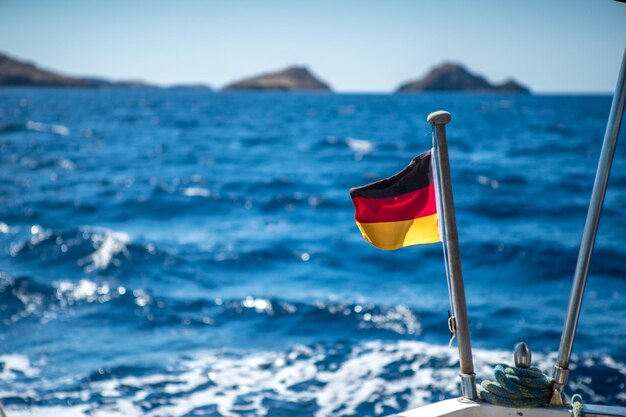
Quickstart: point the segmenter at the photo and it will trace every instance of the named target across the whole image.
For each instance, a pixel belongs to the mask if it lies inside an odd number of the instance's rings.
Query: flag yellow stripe
[[[392,250],[407,246],[414,245],[441,242],[439,231],[437,214],[427,216],[410,220],[390,222],[366,223],[356,222],[365,239],[378,248],[385,250]]]

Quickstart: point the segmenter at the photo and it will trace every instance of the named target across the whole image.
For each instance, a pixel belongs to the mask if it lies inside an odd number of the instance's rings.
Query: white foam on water
[[[374,144],[368,140],[363,139],[347,138],[346,142],[350,149],[357,154],[362,154],[360,155],[366,154],[374,150]]]
[[[486,186],[488,186],[494,189],[498,189],[500,185],[498,181],[496,180],[483,175],[479,175],[476,179],[479,184]]]
[[[170,379],[167,375],[158,374],[154,375],[146,376],[141,377],[129,376],[118,381],[122,385],[133,387],[140,388],[145,385],[154,385],[161,384],[170,380]]]
[[[242,301],[241,305],[246,308],[250,309],[254,309],[258,313],[265,313],[271,315],[273,314],[273,307],[272,302],[268,299],[260,298],[256,298],[248,296]]]
[[[109,301],[113,298],[119,296],[122,292],[117,288],[112,288],[106,283],[99,284],[95,282],[86,279],[82,279],[77,282],[63,280],[52,284],[55,288],[55,296],[60,302],[61,306],[71,305],[78,301],[95,302],[103,303]]]
[[[395,394],[407,390],[412,391],[412,387],[427,385],[432,385],[435,381],[431,370],[419,374],[420,384],[415,384],[415,377],[395,381],[391,384],[380,376],[388,365],[398,361],[415,359],[412,369],[418,372],[428,358],[415,358],[415,353],[409,345],[398,345],[392,348],[383,345],[377,346],[369,344],[361,355],[351,358],[335,371],[322,373],[317,377],[326,384],[317,397],[317,402],[320,407],[316,415],[322,417],[337,415],[351,415],[356,413],[357,407],[363,403],[370,402],[376,402],[381,409],[385,405],[397,408],[398,403]],[[408,400],[418,403],[424,402],[429,392],[422,390]],[[438,381],[447,383],[451,382],[449,375],[441,375]],[[451,370],[443,370],[447,374],[455,372]]]
[[[19,408],[6,407],[7,415],[11,417],[89,417],[94,415],[85,413],[90,407],[87,405],[80,405],[78,406],[59,406],[41,407]],[[113,417],[115,414],[106,414],[107,417]],[[105,416],[105,414],[101,414],[100,416]]]
[[[75,170],[76,166],[75,163],[68,159],[62,158],[57,162],[57,163],[59,167],[64,168],[62,169],[68,170],[70,171]]]
[[[449,397],[459,395],[457,349],[414,341],[368,341],[349,348],[339,344],[332,346],[297,346],[285,352],[208,351],[177,362],[167,372],[144,376],[133,375],[101,381],[81,382],[77,388],[45,395],[54,398],[81,398],[86,404],[64,407],[38,406],[26,409],[13,406],[8,409],[11,416],[100,417],[180,417],[193,413],[201,413],[198,408],[208,408],[201,412],[229,417],[238,417],[244,415],[267,416],[273,413],[272,405],[314,404],[314,417],[329,417],[352,416],[363,411],[364,406],[379,415],[423,405],[433,400],[434,393]],[[491,379],[494,365],[501,362],[511,362],[511,351],[474,349],[474,360],[478,379]],[[534,364],[545,372],[551,370],[556,355],[536,353],[533,357]],[[626,367],[609,356],[601,356],[594,359],[624,374]]]
[[[23,308],[11,316],[8,320],[8,322],[13,323],[35,314],[41,311],[44,304],[44,298],[42,294],[35,294],[31,293],[24,289],[25,288],[19,287],[14,292],[15,297],[23,304]]]
[[[625,375],[626,375],[626,364],[619,363],[617,362],[612,358],[608,356],[604,356],[602,359],[602,363],[606,366],[619,372]]]
[[[43,123],[32,121],[27,121],[26,126],[25,124],[26,129],[34,131],[44,132],[47,131],[47,127],[48,126]]]
[[[0,355],[0,363],[2,363],[2,371],[0,374],[0,380],[12,380],[18,377],[19,373],[30,378],[37,376],[39,374],[39,370],[31,365],[29,358],[27,356],[19,354],[6,354],[4,355]]]
[[[51,132],[58,135],[65,136],[69,135],[70,131],[70,130],[67,126],[61,125],[53,125],[49,128]]]
[[[109,265],[120,266],[120,261],[114,257],[121,253],[128,258],[130,255],[127,249],[127,245],[131,242],[130,236],[124,232],[114,231],[106,229],[92,233],[91,239],[95,249],[93,253],[86,257],[78,260],[79,267],[85,265],[85,271],[89,273],[98,270],[103,270],[109,267]]]
[[[183,194],[187,196],[194,197],[209,197],[212,193],[207,189],[200,187],[189,187],[182,190]]]
[[[44,123],[32,121],[27,121],[25,126],[27,130],[39,132],[49,132],[58,135],[62,136],[66,136],[70,134],[70,130],[67,126],[61,125],[49,125]]]
[[[10,232],[10,226],[3,222],[0,222],[0,234],[6,234]]]
[[[359,324],[359,328],[371,328],[371,327],[393,331],[399,334],[406,334],[417,335],[421,334],[422,329],[419,321],[415,314],[407,307],[403,305],[399,305],[379,313],[372,313],[368,312],[362,315],[362,320]]]

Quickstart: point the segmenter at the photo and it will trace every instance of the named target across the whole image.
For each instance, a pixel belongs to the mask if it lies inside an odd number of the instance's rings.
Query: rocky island
[[[43,87],[132,88],[159,88],[140,81],[114,81],[93,77],[74,77],[43,69],[32,63],[15,59],[0,52],[0,86]],[[405,83],[398,87],[396,93],[409,93],[430,91],[505,93],[531,93],[528,88],[512,79],[500,84],[492,84],[485,77],[471,72],[461,65],[453,63],[446,63],[433,69],[422,79]],[[234,82],[224,87],[224,91],[308,91],[331,92],[330,86],[317,78],[305,66],[292,66],[282,70],[259,75]],[[210,87],[203,84],[178,84],[166,88],[170,90],[211,91]]]
[[[89,87],[94,86],[95,81],[77,78],[56,74],[52,72],[41,69],[30,63],[20,61],[0,53],[0,86],[57,86],[80,87]]]
[[[74,77],[58,74],[54,72],[42,69],[31,63],[19,60],[0,53],[0,86],[39,87],[85,87],[89,88],[112,87],[139,88],[154,87],[140,81],[112,81],[100,78],[91,77]]]
[[[476,92],[499,93],[516,93],[529,94],[530,90],[512,79],[501,84],[494,84],[490,82],[482,76],[471,72],[461,65],[452,63],[446,63],[433,69],[424,77],[418,80],[405,83],[399,86],[396,92],[401,93],[424,92],[433,92],[437,91],[444,92]]]
[[[225,91],[247,90],[266,91],[315,91],[330,92],[331,88],[325,83],[316,78],[306,67],[298,66],[293,66],[280,71],[268,73],[234,82],[224,87]]]

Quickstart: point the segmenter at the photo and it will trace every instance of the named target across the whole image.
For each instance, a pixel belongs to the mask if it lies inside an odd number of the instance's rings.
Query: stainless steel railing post
[[[570,359],[589,269],[592,254],[609,177],[624,110],[626,98],[626,48],[625,50],[605,134],[584,229],[574,276],[574,280],[563,330],[557,360],[554,371],[555,386],[550,403],[556,405],[562,405],[563,401],[561,393],[568,380]]]
[[[456,220],[448,154],[446,130],[445,126],[451,119],[450,113],[443,111],[438,111],[430,114],[427,118],[428,123],[434,127],[437,143],[438,152],[437,153],[443,213],[445,229],[444,243],[447,249],[448,266],[450,277],[450,288],[455,320],[459,354],[461,383],[463,396],[472,400],[477,399],[477,395],[468,322],[464,286]]]

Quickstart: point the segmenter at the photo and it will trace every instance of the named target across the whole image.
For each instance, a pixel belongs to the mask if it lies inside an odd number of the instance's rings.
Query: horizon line
[[[55,73],[58,75],[82,79],[98,79],[113,82],[146,84],[145,88],[155,88],[166,89],[182,85],[185,86],[199,86],[206,87],[213,92],[218,92],[223,91],[225,87],[238,80],[230,81],[218,87],[207,81],[179,81],[166,83],[153,81],[143,78],[114,78],[104,75],[74,74],[52,68],[45,65],[40,65],[37,61],[26,58],[19,57],[10,52],[0,51],[0,54],[33,66],[40,70]],[[561,90],[535,90],[529,86],[530,91],[530,95],[613,95],[615,91],[603,91],[571,90],[559,91]],[[390,90],[345,90],[339,89],[335,90],[327,79],[323,78],[329,85],[331,89],[330,93],[337,94],[397,94],[396,89],[404,83],[411,80],[399,82],[397,86]],[[401,94],[442,93],[481,94],[481,91],[430,91],[403,93]],[[0,88],[4,87],[21,88],[47,88],[43,86],[6,86],[0,85]],[[442,63],[455,62],[467,68],[466,64],[459,61],[447,59]],[[507,95],[507,93],[495,93],[485,92],[485,94],[500,94]],[[297,65],[297,64],[282,65],[281,68]],[[68,88],[89,88],[87,87],[65,87]],[[125,88],[123,87],[105,87],[108,88]],[[508,79],[516,80],[515,76]],[[308,69],[311,68],[307,65],[303,65]],[[484,73],[475,72],[480,75]],[[134,87],[138,89],[142,87]]]
[[[8,89],[39,90],[43,89],[86,90],[167,90],[174,89],[179,86],[197,86],[206,88],[205,93],[212,94],[304,94],[331,95],[392,95],[409,96],[429,94],[449,94],[497,96],[613,96],[615,91],[579,91],[575,90],[563,91],[541,90],[528,93],[516,93],[481,91],[457,91],[437,90],[406,92],[400,93],[394,90],[333,90],[329,91],[297,90],[288,91],[282,90],[240,90],[226,91],[223,87],[215,88],[206,82],[180,82],[164,84],[151,82],[139,79],[104,79],[115,82],[136,82],[145,85],[139,86],[63,86],[49,85],[45,86],[39,85],[0,85],[0,89]],[[101,79],[104,77],[94,76],[86,76],[81,78],[94,78]]]

